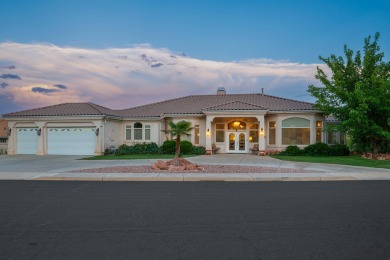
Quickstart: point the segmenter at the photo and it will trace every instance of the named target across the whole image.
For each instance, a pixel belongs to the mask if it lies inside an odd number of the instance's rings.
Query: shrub
[[[129,146],[125,144],[123,144],[119,146],[118,149],[116,149],[115,155],[124,155],[128,154],[128,152]]]
[[[135,145],[129,146],[125,144],[119,146],[115,153],[117,155],[121,155],[140,154],[155,154],[159,152],[159,149],[157,144],[155,143],[136,143]]]
[[[346,145],[339,144],[335,144],[337,145],[330,145],[329,148],[329,152],[328,154],[332,156],[347,156],[351,153]]]
[[[186,140],[184,140],[180,142],[180,153],[183,154],[191,154],[193,151],[193,147],[192,143]]]
[[[328,155],[329,153],[329,145],[328,145],[324,143],[320,142],[318,143],[312,144],[304,148],[304,153],[305,155],[318,156]]]
[[[280,155],[293,156],[303,155],[303,149],[302,151],[299,147],[294,145],[291,145],[287,147],[285,151],[281,152]]]
[[[176,142],[175,140],[166,140],[160,148],[160,152],[164,154],[175,154],[175,150]]]
[[[193,146],[192,153],[195,155],[202,155],[206,154],[206,150],[205,147],[201,146]]]

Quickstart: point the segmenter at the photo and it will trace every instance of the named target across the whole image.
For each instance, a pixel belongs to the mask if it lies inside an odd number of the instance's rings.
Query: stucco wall
[[[116,148],[122,144],[123,135],[121,125],[122,125],[120,121],[116,121],[110,120],[111,121],[106,121],[104,124],[104,134],[103,132],[104,138],[104,149],[113,146]]]

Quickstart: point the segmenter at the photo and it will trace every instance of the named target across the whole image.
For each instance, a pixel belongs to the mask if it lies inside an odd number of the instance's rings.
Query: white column
[[[266,129],[264,115],[259,115],[261,116],[257,116],[259,123],[259,154],[257,155],[263,156],[265,155],[266,145],[265,139],[266,133]]]
[[[310,133],[310,144],[315,144],[316,142],[316,120],[315,116],[313,116],[312,121],[313,122],[309,125],[311,126]]]
[[[212,145],[211,134],[212,130],[211,127],[211,123],[214,119],[214,116],[208,116],[207,114],[206,119],[206,130],[205,134],[206,140],[206,155],[211,155],[212,153]]]

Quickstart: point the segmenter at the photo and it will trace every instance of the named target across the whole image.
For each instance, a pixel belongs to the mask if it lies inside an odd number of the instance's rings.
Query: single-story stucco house
[[[194,128],[188,140],[198,146],[205,146],[208,155],[212,153],[213,148],[217,148],[219,153],[251,153],[254,147],[258,147],[259,156],[270,150],[283,150],[289,145],[304,146],[318,142],[326,142],[323,130],[325,124],[323,113],[314,108],[312,103],[298,101],[259,93],[251,94],[227,94],[224,88],[219,88],[216,94],[210,95],[192,95],[122,110],[114,110],[91,103],[66,103],[6,114],[2,115],[8,122],[9,131],[8,142],[8,154],[67,155],[102,155],[106,148],[123,144],[131,145],[140,142],[154,142],[161,146],[165,140],[173,138],[160,131],[167,128],[167,123],[170,119],[176,122],[182,120],[190,121]]]

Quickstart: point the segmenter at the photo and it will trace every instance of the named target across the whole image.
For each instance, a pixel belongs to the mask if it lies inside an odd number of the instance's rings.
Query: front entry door
[[[247,152],[246,141],[246,133],[244,132],[228,132],[228,143],[227,152],[230,153],[245,153]]]

